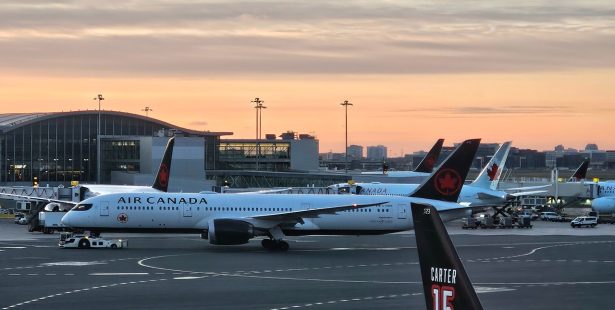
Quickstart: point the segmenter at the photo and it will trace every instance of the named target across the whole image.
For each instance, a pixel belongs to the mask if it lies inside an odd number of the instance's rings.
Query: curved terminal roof
[[[23,126],[49,119],[71,116],[88,115],[98,115],[99,111],[97,110],[84,110],[80,111],[60,112],[25,113],[8,113],[0,114],[0,132],[7,132]],[[181,132],[199,136],[213,136],[232,135],[232,132],[214,132],[194,130],[181,127],[156,119],[141,115],[130,113],[115,111],[101,110],[100,115],[121,116],[128,117],[156,123],[168,129],[174,129]]]

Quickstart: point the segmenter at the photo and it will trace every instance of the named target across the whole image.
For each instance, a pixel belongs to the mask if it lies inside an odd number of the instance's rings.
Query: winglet
[[[168,142],[165,151],[158,171],[152,188],[165,192],[168,190],[169,178],[171,170],[171,166],[172,156],[174,144],[174,137],[171,137]]]
[[[438,200],[453,202],[457,202],[462,187],[470,168],[477,150],[480,143],[480,139],[467,140],[460,144],[438,168],[409,196],[413,197]]]
[[[431,206],[420,204],[412,203],[411,206],[420,265],[427,310],[456,309],[478,310],[483,308],[457,253],[436,209]]]
[[[431,173],[437,161],[441,151],[443,145],[444,139],[438,139],[437,141],[431,149],[419,164],[414,171],[416,172]]]
[[[478,187],[486,189],[496,190],[497,186],[508,156],[510,149],[512,141],[507,141],[501,145],[491,159],[472,183],[472,185]]]
[[[590,161],[589,159],[585,159],[577,169],[573,175],[569,178],[568,182],[578,182],[584,179],[586,179],[586,176],[588,168]]]

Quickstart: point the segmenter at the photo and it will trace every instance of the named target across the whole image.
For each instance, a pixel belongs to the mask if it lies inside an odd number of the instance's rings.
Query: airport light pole
[[[348,113],[347,115],[348,106],[354,105],[347,100],[344,101],[344,102],[340,104],[340,105],[344,106],[345,110],[345,155],[344,159],[345,159],[344,163],[345,169],[345,173],[348,173]]]
[[[262,109],[266,109],[267,107],[262,104],[265,102],[259,99],[261,98],[257,97],[255,99],[250,102],[255,104],[255,106],[254,107],[256,111],[256,170],[259,170],[260,146],[260,143],[262,127]]]
[[[102,94],[98,94],[97,97],[94,97],[93,100],[98,100],[98,112],[97,133],[96,143],[97,147],[97,183],[99,184],[101,183],[100,170],[100,164],[101,160],[100,155],[100,148],[101,122],[101,101],[106,99],[104,99]]]
[[[148,115],[148,113],[153,111],[153,109],[152,109],[148,106],[145,107],[145,108],[140,111],[144,111],[146,115],[147,117]]]

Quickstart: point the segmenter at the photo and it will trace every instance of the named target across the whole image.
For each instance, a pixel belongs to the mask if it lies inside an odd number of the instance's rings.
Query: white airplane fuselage
[[[507,201],[507,193],[502,191],[497,191],[478,187],[470,185],[463,185],[458,200],[459,203],[467,206],[482,206],[491,204],[494,205],[504,205]],[[385,195],[408,196],[414,192],[419,185],[419,184],[385,183],[354,183],[355,188],[361,187],[360,193],[355,193],[361,195]],[[339,189],[345,186],[348,187],[348,184],[343,183],[332,186]],[[354,193],[352,189],[349,193]]]
[[[413,227],[410,203],[414,202],[432,205],[442,212],[446,219],[460,218],[467,214],[467,210],[455,203],[416,198],[395,196],[357,195],[302,195],[280,194],[273,195],[253,194],[210,194],[188,193],[128,193],[103,195],[86,199],[64,216],[62,223],[70,227],[101,231],[207,232],[212,219],[230,219],[246,221],[261,229],[269,229],[279,225],[287,235],[320,234],[377,234],[408,230]],[[288,213],[299,211],[341,206],[373,204],[384,203],[385,204],[325,214],[288,221]],[[280,215],[285,220],[262,220],[257,217],[267,215]],[[79,206],[84,206],[88,210],[79,211]]]
[[[609,214],[615,214],[615,182],[597,182],[598,188],[598,198],[592,199],[592,209],[604,215]]]

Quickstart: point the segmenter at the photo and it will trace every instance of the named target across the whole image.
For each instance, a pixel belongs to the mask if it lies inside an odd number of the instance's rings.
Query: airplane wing
[[[291,190],[293,188],[279,188],[281,189],[276,189],[264,190],[249,192],[245,192],[233,193],[236,194],[240,195],[243,194],[266,194],[279,193]]]
[[[530,196],[535,195],[548,193],[548,191],[546,190],[535,190],[537,191],[533,191],[519,192],[507,194],[515,197],[526,196]]]
[[[14,199],[27,200],[46,202],[53,202],[65,204],[70,204],[74,205],[78,204],[78,202],[63,200],[49,198],[37,197],[29,196],[25,195],[21,195],[4,193],[0,193],[0,196],[4,196],[9,197]]]
[[[552,186],[551,184],[549,184],[545,185],[533,186],[514,188],[511,188],[501,189],[507,192],[514,191],[532,190],[537,189],[543,189]]]
[[[505,197],[503,197],[482,192],[478,192],[480,193],[477,193],[477,197],[481,200],[500,200],[504,198]]]
[[[326,214],[333,214],[337,212],[363,208],[380,205],[388,203],[388,201],[376,203],[366,204],[357,204],[338,206],[319,208],[304,210],[288,212],[284,212],[273,214],[260,215],[252,216],[249,218],[260,220],[272,221],[300,223],[303,222],[301,218],[317,218],[321,215]]]

